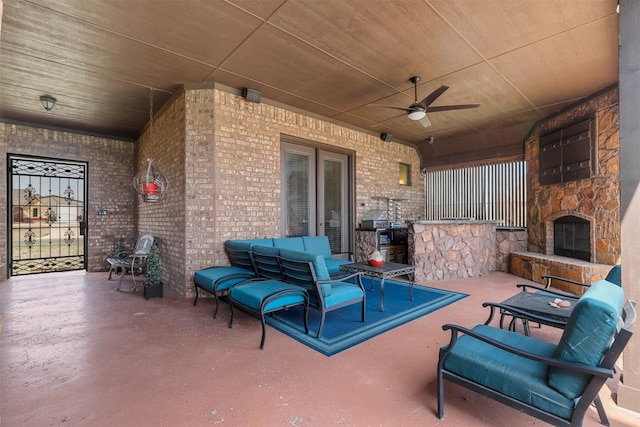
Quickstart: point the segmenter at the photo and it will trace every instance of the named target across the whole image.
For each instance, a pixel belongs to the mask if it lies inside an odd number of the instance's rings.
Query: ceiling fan
[[[404,107],[376,104],[371,104],[367,106],[376,106],[401,110],[406,112],[410,120],[418,121],[425,127],[429,127],[431,123],[426,114],[428,113],[461,109],[477,108],[480,104],[469,104],[453,105],[437,106],[431,107],[430,105],[450,87],[444,85],[435,90],[419,102],[418,103],[417,85],[420,80],[420,76],[414,76],[409,79],[414,84],[415,98],[415,102],[408,107]]]

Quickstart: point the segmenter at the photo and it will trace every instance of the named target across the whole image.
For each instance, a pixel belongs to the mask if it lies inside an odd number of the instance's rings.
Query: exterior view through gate
[[[9,276],[86,269],[85,247],[87,238],[86,227],[87,165],[85,163],[12,155],[8,155],[9,202],[8,209],[10,226],[9,241],[10,253]]]

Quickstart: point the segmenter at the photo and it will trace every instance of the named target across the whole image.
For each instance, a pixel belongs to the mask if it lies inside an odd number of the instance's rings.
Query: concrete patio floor
[[[107,281],[107,273],[68,272],[16,277],[0,282],[0,425],[5,426],[322,426],[337,425],[360,426],[545,426],[543,422],[450,383],[446,383],[445,420],[436,417],[436,366],[438,350],[450,337],[440,328],[445,322],[471,326],[485,321],[488,312],[480,306],[483,301],[499,302],[517,292],[515,284],[527,281],[505,273],[493,273],[483,278],[436,282],[427,285],[470,294],[467,298],[329,358],[268,327],[265,349],[259,350],[260,322],[240,312],[232,329],[228,329],[229,307],[223,303],[218,319],[212,319],[213,299],[200,299],[197,306],[165,288],[165,297],[145,300],[140,293],[113,292],[115,281]],[[600,393],[613,426],[640,426],[640,415],[615,406],[616,381],[611,381]],[[560,331],[545,327],[531,331],[533,336],[557,341]],[[584,426],[600,426],[595,409],[589,409]],[[124,280],[123,289],[129,289],[131,278]]]

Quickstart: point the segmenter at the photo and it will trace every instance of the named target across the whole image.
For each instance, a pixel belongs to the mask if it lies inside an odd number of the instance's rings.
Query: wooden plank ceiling
[[[264,102],[276,101],[376,134],[391,133],[395,141],[418,147],[425,166],[521,153],[523,138],[536,120],[618,82],[618,18],[615,0],[211,0],[0,0],[2,17],[0,43],[0,118],[135,139],[148,121],[149,87],[154,89],[156,110],[184,83],[217,83],[235,88],[250,87],[261,91]],[[479,103],[480,108],[430,113],[430,128],[409,119],[403,111],[367,105],[374,103],[407,107],[414,102],[413,74],[421,76],[417,94],[420,100],[443,84],[451,87],[431,105]],[[39,96],[45,94],[57,99],[56,107],[47,113],[40,105]],[[425,142],[433,135],[435,143]]]

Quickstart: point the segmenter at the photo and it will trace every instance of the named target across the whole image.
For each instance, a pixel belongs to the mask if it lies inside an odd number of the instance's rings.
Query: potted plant
[[[144,296],[147,300],[154,297],[163,297],[163,285],[161,271],[160,251],[156,242],[154,242],[146,260],[145,270],[144,291]]]

